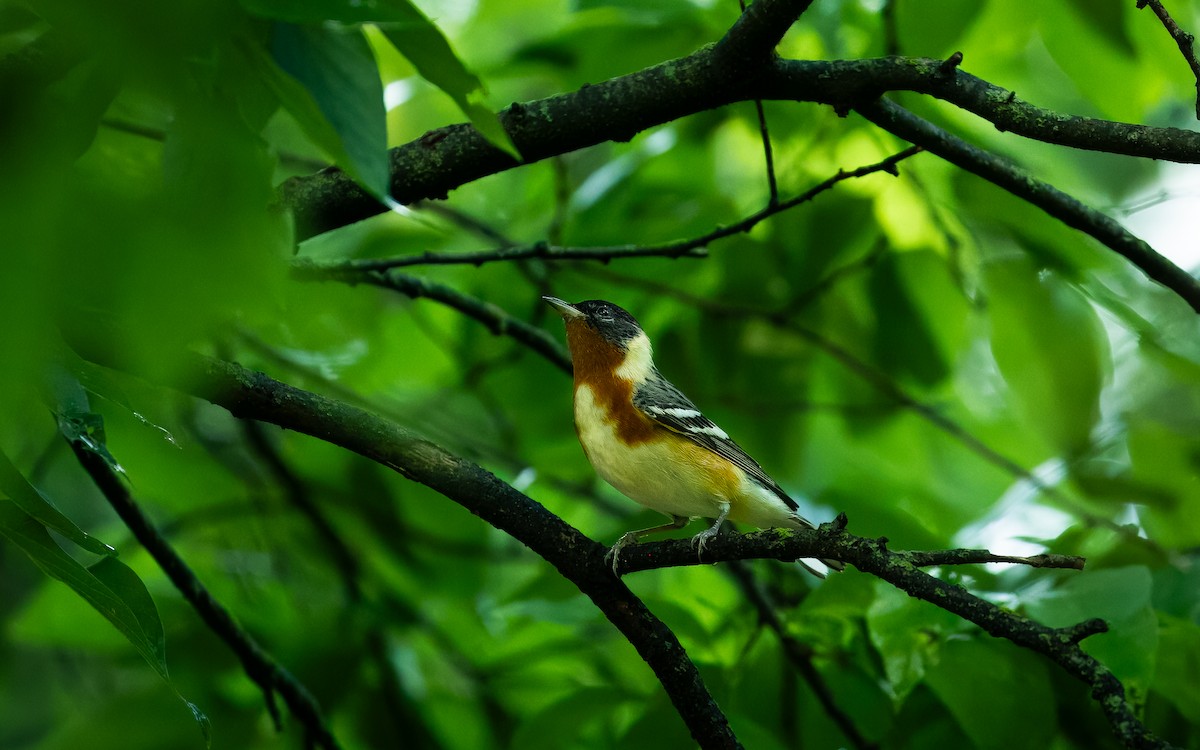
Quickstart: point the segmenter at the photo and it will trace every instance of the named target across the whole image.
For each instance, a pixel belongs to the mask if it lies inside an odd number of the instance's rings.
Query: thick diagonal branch
[[[530,547],[588,596],[634,647],[656,675],[696,741],[704,748],[737,748],[741,746],[723,714],[707,690],[698,671],[673,633],[635,597],[604,563],[605,548],[585,536],[540,505],[480,467],[451,454],[394,423],[363,410],[271,379],[266,375],[217,360],[197,357],[189,374],[174,384],[183,390],[220,405],[238,417],[268,422],[333,443],[387,466],[413,480],[425,484]]]

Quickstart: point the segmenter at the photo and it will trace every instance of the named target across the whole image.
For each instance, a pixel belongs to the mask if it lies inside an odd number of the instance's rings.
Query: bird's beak
[[[542,296],[543,300],[553,306],[556,310],[565,320],[578,319],[584,318],[585,314],[569,303],[561,299],[550,296]]]

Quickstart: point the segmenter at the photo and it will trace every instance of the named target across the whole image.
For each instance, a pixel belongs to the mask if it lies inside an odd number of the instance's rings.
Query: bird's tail
[[[814,558],[824,565],[828,569],[836,572],[840,572],[844,570],[845,564],[838,560],[822,558]],[[793,528],[816,529],[817,526],[803,517],[797,515],[793,517],[795,523]],[[807,570],[820,578],[825,578],[824,573],[807,564],[802,559],[797,561]]]

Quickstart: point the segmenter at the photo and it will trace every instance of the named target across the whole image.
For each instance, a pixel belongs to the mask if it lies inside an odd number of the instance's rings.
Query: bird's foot
[[[697,550],[698,559],[701,559],[705,548],[708,543],[720,533],[720,525],[716,524],[711,527],[704,530],[692,537],[690,541],[692,546]]]
[[[615,576],[620,577],[618,570],[620,555],[623,549],[632,544],[636,544],[640,538],[639,532],[633,531],[625,533],[619,538],[605,555],[605,561],[611,564],[612,569]]]

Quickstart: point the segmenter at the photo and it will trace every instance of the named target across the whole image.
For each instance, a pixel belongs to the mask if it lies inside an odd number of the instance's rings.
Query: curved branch
[[[880,99],[854,108],[863,116],[880,127],[943,158],[952,163],[991,182],[1034,205],[1065,224],[1087,234],[1127,259],[1154,280],[1175,292],[1195,310],[1200,313],[1200,281],[1158,253],[1111,218],[1090,208],[1067,194],[1035,178],[1005,159],[972,146],[890,101]]]
[[[938,97],[992,122],[998,129],[1054,144],[1139,157],[1190,163],[1200,163],[1200,133],[1174,128],[1160,128],[1065,115],[1023,102],[1012,92],[933,59],[893,57],[862,60],[824,61],[774,60],[750,77],[730,77],[712,45],[689,55],[570,92],[521,104],[515,103],[497,115],[528,163],[610,141],[627,141],[641,131],[694,114],[740,101],[771,99],[828,104],[846,111],[892,90],[907,90]],[[468,124],[443,127],[391,151],[392,198],[404,204],[446,196],[450,189],[519,165],[509,155],[493,147]],[[279,187],[279,205],[295,214],[297,241],[385,212],[386,208],[338,169],[330,168],[312,175],[290,178]]]
[[[1197,93],[1196,107],[1195,111],[1198,119],[1200,119],[1200,60],[1197,59],[1194,48],[1194,35],[1183,30],[1171,16],[1160,0],[1138,0],[1137,8],[1142,9],[1149,5],[1154,13],[1175,42],[1185,60],[1192,72]]]
[[[607,568],[604,548],[495,476],[391,422],[361,410],[293,387],[227,362],[196,356],[193,370],[174,385],[225,408],[238,417],[266,421],[331,442],[385,465],[441,493],[530,547],[587,595],[632,644],[655,673],[696,740],[704,747],[741,747],[678,640]],[[1161,750],[1171,746],[1149,732],[1129,708],[1121,682],[1105,667],[1078,647],[1080,640],[1105,630],[1103,621],[1092,620],[1067,628],[1050,628],[1003,609],[918,569],[901,554],[886,549],[886,540],[870,540],[845,533],[843,516],[818,530],[773,530],[716,537],[705,550],[706,562],[763,557],[792,560],[809,557],[840,559],[978,625],[985,631],[1046,656],[1090,688],[1116,734],[1128,747]],[[625,572],[672,564],[697,564],[696,553],[687,540],[631,545],[622,556],[620,569]]]
[[[707,246],[718,240],[749,231],[770,217],[810,201],[844,181],[880,172],[899,176],[897,164],[925,150],[919,146],[911,146],[880,161],[850,170],[840,169],[837,173],[799,194],[780,202],[775,194],[765,207],[731,224],[722,226],[702,235],[661,244],[582,247],[562,247],[540,242],[529,245],[508,245],[489,250],[453,253],[432,253],[386,258],[352,259],[332,262],[298,258],[292,261],[293,274],[302,279],[322,278],[355,279],[355,275],[417,265],[481,264],[535,258],[553,261],[595,260],[606,263],[612,260],[641,257],[700,258],[708,256]]]
[[[1019,100],[1015,92],[987,82],[941,60],[925,58],[888,57],[856,60],[817,61],[779,60],[746,92],[767,98],[827,103],[845,111],[893,91],[910,91],[935,97],[972,113],[993,124],[997,129],[1048,143],[1086,150],[1186,163],[1200,163],[1200,132],[1168,127],[1154,127],[1064,114]]]
[[[593,601],[651,667],[697,742],[704,748],[741,748],[740,744],[678,639],[612,572],[604,560],[606,549],[481,467],[456,456],[392,422],[355,407],[275,381],[264,374],[243,369],[234,364],[196,356],[191,370],[172,385],[223,407],[237,417],[268,422],[330,442],[382,464],[437,491],[518,540],[545,559]]]
[[[845,515],[817,530],[770,530],[741,534],[724,534],[712,540],[705,549],[703,564],[754,558],[793,560],[804,558],[831,558],[850,563],[860,571],[874,575],[915,597],[920,598],[976,624],[990,634],[1043,655],[1090,688],[1093,699],[1099,703],[1115,735],[1126,747],[1150,750],[1165,750],[1173,746],[1152,734],[1136,716],[1125,697],[1124,687],[1108,668],[1078,647],[1082,639],[1108,630],[1103,620],[1092,619],[1066,628],[1052,628],[1009,611],[977,597],[960,586],[936,578],[912,565],[906,553],[887,550],[886,539],[867,539],[844,532]],[[702,564],[689,540],[673,540],[632,545],[623,550],[618,568],[619,573],[662,567]]]

